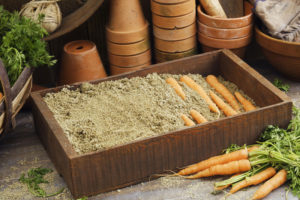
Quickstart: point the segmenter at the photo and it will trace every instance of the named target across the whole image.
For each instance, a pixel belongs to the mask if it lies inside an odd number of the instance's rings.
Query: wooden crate
[[[225,79],[234,83],[254,100],[260,108],[256,110],[217,120],[177,131],[166,133],[160,136],[150,138],[105,150],[80,155],[76,154],[60,126],[42,98],[46,93],[60,91],[62,87],[36,92],[31,95],[33,102],[33,108],[36,130],[57,170],[62,175],[74,197],[88,196],[120,188],[146,180],[150,175],[162,173],[166,170],[171,170],[188,165],[220,153],[225,148],[234,143],[241,145],[254,143],[267,125],[274,124],[285,127],[291,119],[292,102],[288,97],[229,50],[220,50],[151,66],[152,67],[131,73],[111,77],[91,82],[96,83],[128,77],[144,76],[152,72],[178,74],[199,73],[205,76],[209,74],[222,75]],[[81,84],[74,84],[72,88],[77,88]]]

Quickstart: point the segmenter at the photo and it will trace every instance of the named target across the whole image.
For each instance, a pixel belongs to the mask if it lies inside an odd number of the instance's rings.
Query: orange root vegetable
[[[178,175],[189,175],[206,169],[212,166],[218,165],[226,163],[233,161],[245,159],[249,158],[248,157],[248,153],[246,149],[240,149],[242,150],[235,151],[230,153],[212,157],[208,159],[195,164],[191,165],[184,169],[183,169],[178,172]]]
[[[214,75],[208,75],[206,79],[207,83],[212,87],[220,94],[222,95],[227,102],[231,105],[234,110],[238,111],[240,110],[240,106],[233,94],[221,83],[218,80]]]
[[[190,112],[191,115],[195,121],[197,121],[198,124],[200,124],[208,121],[207,120],[207,119],[200,114],[200,113],[195,110],[192,109]]]
[[[247,147],[248,152],[251,152],[256,150],[260,148],[260,146],[259,145],[256,145],[252,146],[248,148]]]
[[[224,113],[226,116],[230,116],[238,114],[236,111],[227,104],[219,97],[214,93],[211,91],[210,90],[210,95],[212,99],[217,105]]]
[[[195,126],[195,124],[191,119],[186,116],[187,115],[182,114],[181,117],[185,123],[185,126]]]
[[[254,200],[261,199],[265,197],[271,192],[286,182],[287,178],[287,174],[286,170],[283,169],[278,172],[277,172],[275,176],[274,176],[263,184],[255,193],[252,198]]]
[[[231,187],[231,184],[227,184],[229,185],[226,185],[218,187],[214,187],[214,191],[218,191],[223,190],[229,187],[230,185]],[[230,177],[231,178],[235,177],[236,176],[241,174],[239,173],[237,174],[236,174]]]
[[[206,93],[203,88],[192,79],[189,77],[185,75],[180,78],[180,81],[185,83],[188,86],[197,92],[206,102],[209,106],[210,110],[216,113],[219,113],[219,109],[217,107],[209,97]]]
[[[184,100],[185,98],[185,94],[182,89],[182,88],[174,78],[170,77],[166,79],[166,82],[173,87],[173,88],[178,95]]]
[[[245,110],[246,111],[251,111],[256,109],[256,108],[252,103],[242,96],[239,92],[235,92],[235,95],[238,100],[243,106],[243,107]]]
[[[243,172],[248,171],[251,169],[251,165],[249,160],[245,159],[241,160],[239,160],[230,162],[228,163],[212,166],[193,175],[191,175],[185,178],[191,179],[195,179],[197,178],[208,177],[218,175],[229,175]]]
[[[233,186],[229,193],[232,194],[242,189],[243,188],[253,185],[256,185],[263,182],[264,181],[270,178],[276,174],[276,170],[272,167],[270,167],[253,176],[245,179],[242,181],[241,181]]]

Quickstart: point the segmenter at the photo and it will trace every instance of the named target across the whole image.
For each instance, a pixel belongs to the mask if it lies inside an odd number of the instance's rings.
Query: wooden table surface
[[[63,187],[67,187],[63,179],[57,173],[46,152],[35,133],[31,112],[27,110],[22,110],[17,117],[17,126],[14,132],[0,144],[0,200],[17,200],[42,199],[33,197],[28,191],[25,185],[21,184],[18,180],[22,173],[26,173],[30,168],[39,167],[50,168],[55,171],[46,176],[50,183],[41,185],[47,192],[54,192]],[[137,199],[166,200],[208,199],[224,199],[225,194],[213,195],[211,193],[213,186],[213,182],[219,179],[215,178],[196,180],[184,180],[180,178],[172,177],[165,177],[118,190],[88,198],[93,200],[100,199],[111,200],[124,199],[133,200]],[[289,84],[291,87],[288,94],[297,106],[300,107],[300,82],[296,82],[288,80],[281,76],[269,66],[267,62],[263,60],[259,60],[249,64],[271,81],[278,78]],[[285,199],[286,194],[289,200],[297,200],[291,193],[286,193],[286,184],[273,192],[265,199],[272,200]],[[252,187],[248,189],[231,196],[226,199],[249,199],[258,187]],[[62,194],[49,198],[43,199],[72,199],[72,196],[66,188]]]

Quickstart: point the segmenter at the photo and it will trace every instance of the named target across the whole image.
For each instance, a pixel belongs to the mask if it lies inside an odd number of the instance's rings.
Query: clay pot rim
[[[151,62],[152,57],[151,56],[151,49],[148,50],[142,53],[135,55],[124,56],[120,55],[115,55],[108,52],[109,63],[116,66],[125,67],[133,67],[145,64],[146,63]],[[130,64],[127,63],[129,63],[128,61],[124,61],[124,58],[125,59],[131,59],[135,61],[135,64]],[[117,64],[118,63],[120,63],[123,62],[125,63],[124,64],[124,65]],[[111,61],[113,60],[117,60],[118,58],[118,61]],[[132,62],[131,60],[130,63],[133,63]],[[125,64],[128,64],[127,66]],[[137,63],[139,64],[136,64]]]
[[[170,42],[177,42],[187,40],[192,38],[193,37],[197,36],[197,31],[195,34],[187,38],[179,40],[165,40],[158,38],[154,36],[154,39],[163,40],[161,41]]]
[[[166,15],[161,15],[161,13],[157,13],[157,10],[154,10],[152,5],[152,1],[155,4],[160,4],[158,5],[165,7],[163,6],[168,6],[172,5],[173,6],[177,6],[184,3],[194,2],[193,11],[194,11],[195,8],[194,7],[196,4],[194,0],[187,0],[183,2],[175,4],[165,4],[159,3],[153,0],[150,1],[151,5],[150,7],[152,15],[153,13],[161,17],[177,17],[184,16],[191,13],[192,11],[187,13],[182,14],[184,13],[177,15],[179,14],[174,15],[173,12],[175,11],[172,11],[172,14]],[[160,10],[159,8],[159,12],[161,12]],[[188,8],[190,8],[189,6]]]
[[[149,60],[145,62],[146,63],[136,65],[128,66],[121,66],[109,63],[111,64],[109,65],[113,65],[112,66],[126,69],[127,68],[132,68],[142,66],[150,63],[151,64],[152,59]]]
[[[118,56],[135,56],[146,52],[150,50],[151,50],[151,45],[150,48],[149,48],[144,51],[134,54],[130,54],[122,55],[116,54],[112,52],[107,49],[107,52],[113,55]],[[121,44],[116,44],[119,45],[123,45]],[[142,41],[144,41],[143,39]],[[139,42],[141,42],[140,40]],[[114,42],[113,44],[115,44]],[[135,44],[134,42],[133,44]],[[150,41],[149,42],[150,44]]]
[[[64,48],[64,53],[66,53],[70,55],[84,55],[89,53],[95,50],[96,49],[97,51],[97,48],[94,42],[93,42],[89,40],[76,40],[69,42],[66,44],[65,43],[63,50]],[[72,52],[68,51],[68,47],[74,44],[74,43],[78,43],[81,42],[88,43],[92,45],[91,48],[81,52]]]
[[[175,4],[179,4],[182,3],[186,1],[189,1],[187,0],[176,0],[180,2],[172,3],[160,2],[160,0],[152,0],[155,2],[161,4],[168,5],[173,4],[171,5]],[[163,1],[164,1],[165,0],[163,0]]]
[[[153,25],[153,34],[156,38],[169,41],[174,41],[183,40],[193,36],[197,33],[197,25],[195,21],[194,23],[189,26],[181,28],[171,29],[164,29]],[[166,39],[167,38],[169,39]]]
[[[198,50],[197,47],[184,51],[180,52],[168,52],[162,51],[158,49],[154,48],[154,52],[158,51],[159,53],[168,54],[172,54],[176,55],[177,54],[181,54],[189,52],[196,51]]]
[[[253,23],[250,23],[249,25],[237,28],[222,28],[212,27],[205,24],[198,20],[197,19],[198,30],[199,28],[199,24],[202,26],[204,26],[208,28],[209,29],[211,29],[223,31],[237,31],[241,29],[245,29],[251,27],[253,27]]]
[[[116,34],[121,34],[119,35],[128,34],[133,34],[139,32],[141,32],[148,28],[149,24],[150,23],[146,20],[144,21],[146,21],[145,25],[141,28],[137,30],[128,32],[124,32],[116,31],[111,30],[108,26],[105,27],[107,32],[109,33]],[[121,35],[120,37],[122,37]]]
[[[233,21],[243,20],[249,18],[253,16],[253,12],[251,12],[248,14],[241,17],[229,18],[221,18],[215,17],[208,15],[203,12],[202,11],[201,7],[199,4],[197,7],[197,12],[198,16],[202,15],[203,16],[206,18],[207,18],[211,20],[219,21],[222,22],[220,21],[235,22]],[[246,4],[251,4],[246,1],[243,2]]]

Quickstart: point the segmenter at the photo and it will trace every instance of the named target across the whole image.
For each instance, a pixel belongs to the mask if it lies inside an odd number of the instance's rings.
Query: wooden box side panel
[[[282,92],[266,79],[230,51],[224,50],[222,55],[220,57],[220,75],[226,79],[224,80],[228,80],[234,83],[255,101],[258,106],[262,107],[272,105],[284,101],[291,101],[286,94]]]
[[[59,174],[63,176],[70,190],[73,190],[72,175],[71,176],[70,165],[70,160],[68,156],[65,148],[61,145],[61,141],[56,137],[54,132],[56,131],[60,132],[55,128],[53,129],[49,123],[49,118],[45,117],[48,116],[43,113],[43,109],[41,103],[44,103],[40,101],[37,101],[38,96],[36,95],[32,95],[33,100],[32,103],[32,113],[33,113],[36,132],[38,135],[40,139],[50,158],[54,164]]]
[[[264,108],[259,111],[255,111],[233,117],[222,119],[215,122],[211,122],[189,129],[184,129],[176,132],[115,148],[101,152],[93,153],[72,159],[72,169],[74,190],[70,190],[75,197],[86,195],[93,195],[102,192],[106,192],[132,184],[137,183],[154,174],[159,174],[164,172],[164,170],[175,170],[180,167],[183,167],[207,158],[214,155],[220,154],[222,150],[232,144],[251,144],[255,142],[260,134],[268,124],[275,124],[281,126],[286,126],[291,118],[291,112],[292,102],[286,102]]]

